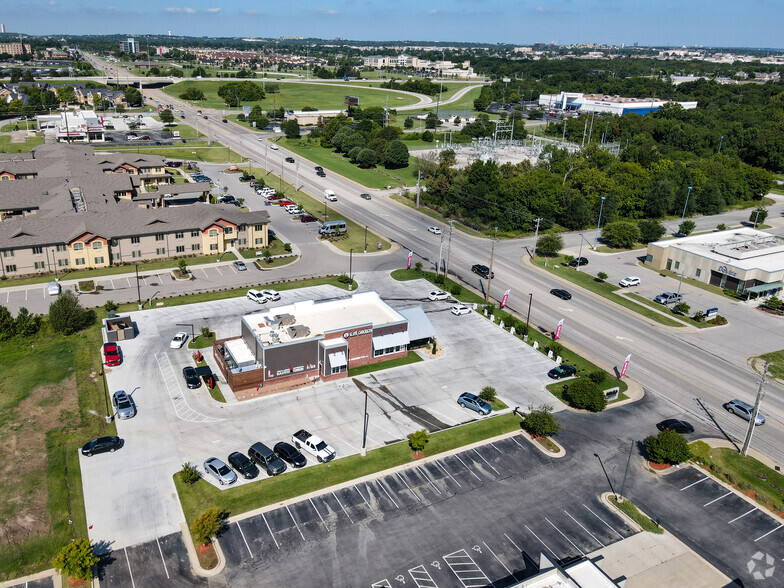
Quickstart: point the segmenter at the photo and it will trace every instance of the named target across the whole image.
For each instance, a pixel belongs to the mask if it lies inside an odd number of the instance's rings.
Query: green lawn
[[[418,279],[425,279],[444,291],[451,292],[456,286],[460,288],[460,293],[452,296],[461,302],[484,304],[484,298],[450,279],[446,278],[443,284],[437,284],[435,281],[436,273],[424,270],[420,271],[413,269],[400,269],[392,271],[390,275],[394,279],[400,281],[406,281]]]
[[[417,98],[399,93],[358,87],[347,87],[343,85],[311,83],[295,83],[284,81],[268,80],[268,83],[279,84],[280,93],[267,93],[263,101],[243,102],[240,106],[253,106],[258,104],[265,110],[271,110],[275,107],[300,111],[305,106],[326,110],[345,109],[344,99],[346,95],[357,96],[361,107],[382,106],[388,104],[390,108],[408,105],[418,102]],[[221,81],[208,81],[188,80],[175,83],[162,90],[169,95],[177,98],[190,87],[200,88],[205,93],[205,98],[200,105],[206,108],[226,108],[225,102],[217,93],[219,87],[227,82]],[[260,85],[261,80],[251,80]],[[243,81],[234,79],[225,81]],[[230,107],[237,108],[237,104]]]
[[[223,396],[222,392],[218,383],[215,383],[212,389],[211,389],[202,382],[202,383],[209,393],[212,399],[218,402],[222,403],[226,403],[225,397]],[[202,367],[207,366],[206,360],[201,361],[196,363],[197,367]]]
[[[583,268],[579,271],[567,266],[564,256],[560,256],[553,258],[548,258],[537,256],[532,262],[536,265],[577,285],[593,292],[611,301],[665,326],[680,327],[684,325],[657,312],[616,293],[618,287],[614,284],[598,281]]]
[[[98,269],[74,271],[59,274],[60,280],[79,280],[112,275],[132,273],[136,271],[135,265],[128,265],[112,266]],[[21,278],[12,278],[5,280],[0,280],[0,288],[5,287],[52,282],[53,274],[46,274],[33,277]],[[164,261],[139,264],[138,268],[140,272],[152,270],[171,269],[178,267],[179,260],[168,260]],[[188,266],[215,263],[218,259],[216,255],[195,257],[185,259]],[[220,261],[231,261],[237,258],[232,252],[226,252],[221,257]]]
[[[21,130],[37,130],[37,125],[34,119],[29,121],[15,121],[4,125],[0,128],[0,132],[9,132]]]
[[[123,147],[96,147],[96,151],[141,153],[164,156],[173,159],[193,160],[211,163],[221,163],[225,162],[238,163],[246,162],[245,158],[217,142],[212,142],[209,146],[207,141],[191,141],[186,144],[167,146],[140,146],[142,145]]]
[[[210,348],[215,340],[214,336],[209,337],[205,337],[200,334],[188,342],[188,348],[194,350],[199,349]]]
[[[638,524],[645,531],[651,532],[655,534],[663,534],[663,529],[647,516],[639,511],[639,510],[634,504],[627,500],[619,503],[614,496],[610,496],[610,500],[614,504],[623,512]]]
[[[726,295],[721,288],[684,276],[683,283],[689,284],[717,295],[722,296],[730,300],[737,300],[737,298]],[[639,266],[648,270],[674,279],[675,280],[680,281],[681,275],[675,272],[667,270],[658,270],[643,262],[638,262]]]
[[[197,138],[206,137],[206,135],[199,131],[197,136],[197,130],[192,126],[185,124],[174,124],[166,126],[165,130],[174,132],[175,131],[179,131],[181,139],[190,139]]]
[[[779,351],[771,352],[760,356],[760,358],[770,363],[769,368],[770,373],[774,378],[784,379],[784,349]]]
[[[662,305],[635,293],[630,293],[628,296],[640,303],[658,310],[673,314],[680,320],[698,328],[707,328],[716,326],[718,325],[705,321],[698,322],[691,317],[693,316],[679,315],[672,312],[672,308]]]
[[[409,351],[405,357],[390,360],[373,364],[369,364],[349,369],[348,374],[349,377],[359,376],[364,374],[419,362],[424,361],[415,351]]]
[[[30,151],[43,143],[43,137],[32,136],[28,136],[26,142],[20,143],[11,143],[11,136],[6,135],[4,136],[0,136],[0,152],[5,153],[25,153]]]
[[[434,210],[422,205],[417,210],[416,205],[416,196],[414,192],[411,199],[397,194],[392,194],[391,198],[408,206],[415,209],[429,217],[439,221],[444,224],[449,224],[450,220]],[[475,236],[482,237],[486,235],[474,229],[455,221],[454,223],[454,227],[464,233]]]
[[[260,269],[271,269],[282,266],[287,265],[298,259],[298,256],[292,254],[288,256],[282,257],[277,257],[272,259],[268,262],[262,257],[257,259],[256,261]]]
[[[215,507],[226,511],[233,516],[252,510],[411,462],[413,453],[406,442],[400,442],[369,451],[365,457],[355,454],[325,464],[321,464],[226,490],[220,490],[204,480],[199,480],[192,486],[185,486],[175,473],[174,479],[188,524],[197,516],[207,509]],[[445,430],[431,435],[425,450],[425,455],[433,455],[519,429],[521,420],[517,415],[509,413]]]

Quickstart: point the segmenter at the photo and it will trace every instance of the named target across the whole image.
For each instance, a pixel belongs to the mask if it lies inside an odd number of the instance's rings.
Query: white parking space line
[[[376,484],[382,489],[389,499],[394,504],[396,508],[400,508],[396,502],[391,496],[384,486],[377,478],[376,480]]]
[[[683,491],[696,485],[707,480],[708,478],[707,476],[699,480],[680,489],[680,491]]]
[[[364,496],[360,491],[357,485],[354,486],[355,489],[360,495],[367,506],[370,507],[369,503],[367,501]]]
[[[733,493],[729,490],[727,493],[715,499],[710,501],[707,503],[703,505],[703,507],[707,507],[707,506],[712,504]]]
[[[568,516],[587,533],[598,543],[603,547],[605,546],[604,544],[586,528],[569,513],[568,512],[564,510],[564,513]]]
[[[322,523],[325,527],[326,528],[327,527],[325,522],[322,516],[316,506],[313,502],[311,498],[309,498],[309,500],[312,506],[317,513]]]
[[[378,582],[373,583],[370,588],[392,588],[392,586],[389,580],[385,579]]]
[[[553,556],[557,558],[557,557],[556,553],[539,538],[527,525],[524,525],[526,528]]]
[[[266,526],[267,526],[269,532],[273,539],[275,543],[277,548],[280,549],[280,547],[275,536],[274,535],[263,513],[262,512],[262,516]]]
[[[517,579],[516,575],[506,565],[498,556],[488,545],[485,541],[481,541],[486,548],[504,568],[507,572],[509,574],[516,579]]]
[[[777,527],[755,539],[754,542],[756,542],[764,538],[783,527],[784,527],[784,524],[779,524]]]
[[[491,442],[491,443],[488,444],[491,446],[500,454],[503,452]]]
[[[28,298],[29,289],[25,289],[25,299],[27,302]]]
[[[369,443],[379,445],[384,445],[384,443],[378,441],[372,437],[371,436],[369,432],[366,434],[366,438]],[[358,427],[352,427],[352,430],[356,432],[361,439],[362,433],[362,429]]]
[[[126,282],[127,282],[129,289],[131,286],[130,278],[126,278]]]
[[[168,356],[166,353],[159,353],[155,357],[162,375],[164,383],[168,392],[174,408],[176,416],[183,421],[205,423],[219,422],[225,419],[217,419],[200,413],[192,409],[189,405],[186,396],[182,393],[179,380]]]
[[[163,565],[167,578],[167,579],[171,579],[170,578],[166,564],[158,538],[156,538],[156,542],[158,546],[159,550],[159,553],[161,557]]]
[[[623,536],[614,529],[616,528],[613,527],[587,506],[587,505],[583,504],[584,508],[585,508],[598,519],[603,523],[611,530],[621,539],[623,539]]]
[[[444,560],[465,588],[476,588],[485,587],[489,585],[494,585],[465,550],[465,548],[443,557]]]
[[[330,437],[338,439],[338,440],[352,448],[355,451],[359,452],[360,450],[359,448],[349,443],[336,434],[332,433],[330,433]]]
[[[454,483],[458,485],[458,487],[462,487],[462,486],[449,472],[440,461],[435,461],[434,463],[444,471]]]
[[[413,491],[406,481],[400,474],[396,472],[397,477],[402,481],[411,493],[417,500],[421,502],[421,498]]]
[[[239,530],[251,558],[255,558],[251,550],[250,549],[249,545],[239,523],[239,521],[237,521],[237,525],[238,529]]]
[[[421,472],[426,479],[427,479],[430,484],[436,491],[440,496],[442,493],[436,486],[433,482],[430,477],[424,469],[419,466],[416,466],[416,469]]]
[[[303,540],[305,542],[305,538],[296,520],[290,510],[288,505],[286,505],[286,509],[297,529]]]
[[[473,451],[489,466],[498,476],[499,472],[479,453],[479,452],[474,448]]]
[[[132,572],[126,548],[123,548],[125,555],[130,577],[132,584],[132,588],[135,588],[135,583]]]
[[[334,491],[331,492],[343,511],[349,519],[349,520],[353,525],[353,521],[348,513],[345,508],[340,501]]]
[[[736,521],[748,515],[757,510],[757,508],[755,507],[743,514],[729,521],[728,524],[731,524]]]
[[[456,420],[447,416],[441,412],[436,410],[429,406],[425,409],[431,413],[442,418],[447,424],[452,425],[458,424],[459,421]]]
[[[423,565],[420,565],[408,570],[408,572],[418,588],[438,588],[436,583],[429,574]]]
[[[115,288],[113,281],[114,280],[110,280],[111,288],[113,291]]]
[[[454,457],[456,457],[466,469],[470,472],[479,480],[481,480],[481,478],[470,468],[463,461],[460,457],[459,455],[455,454]]]
[[[390,431],[374,423],[369,418],[368,422],[369,426],[375,426],[375,427],[380,429],[389,435],[391,435],[393,439],[396,439],[400,437],[400,434],[392,431]]]
[[[584,556],[586,554],[575,544],[557,527],[546,517],[545,516],[545,521],[546,521],[560,534],[578,551],[580,552],[580,554]]]
[[[505,536],[510,543],[514,546],[516,550],[521,552],[522,554],[522,551],[516,543],[505,533],[504,534]]]
[[[205,269],[203,268],[198,268],[203,274],[206,279],[208,276],[208,275]]]

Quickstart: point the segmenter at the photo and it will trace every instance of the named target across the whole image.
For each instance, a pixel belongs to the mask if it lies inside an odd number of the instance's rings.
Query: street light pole
[[[692,190],[692,186],[688,186],[687,198],[686,199],[683,210],[681,221],[681,225],[683,224],[688,204],[690,193]]]
[[[348,290],[350,291],[352,290],[352,286],[353,280],[352,275],[353,269],[352,271],[353,261],[353,249],[354,248],[350,249],[350,256],[349,275],[349,279]]]
[[[368,397],[367,392],[367,388],[364,389],[365,397],[364,408],[363,431],[363,438],[361,452],[361,456],[366,456],[366,443],[368,423],[369,421],[367,409]]]
[[[450,220],[450,229],[448,243],[446,264],[444,273],[444,277],[448,279],[448,271],[450,258],[451,248],[451,241],[453,229],[453,223],[455,222]]]
[[[137,286],[138,308],[140,310],[142,310],[142,306],[140,294],[140,287],[138,271],[138,264],[135,264],[136,282]]]
[[[606,198],[605,195],[601,197],[600,209],[594,243],[593,247],[594,251],[596,250],[601,221],[602,214],[603,210],[603,205]]]
[[[364,237],[364,253],[367,253],[367,232],[368,228],[366,224],[365,226]]]
[[[494,257],[494,249],[497,238],[497,225],[494,229],[494,236],[492,244],[491,253],[490,263],[488,275],[488,283],[487,290],[485,293],[485,301],[488,301],[488,299],[493,273],[492,269],[493,265]]]
[[[526,327],[525,334],[526,338],[528,336],[529,328],[530,317],[532,302],[532,296],[533,296],[532,292],[530,293],[529,294],[529,303],[527,316],[526,321]]]

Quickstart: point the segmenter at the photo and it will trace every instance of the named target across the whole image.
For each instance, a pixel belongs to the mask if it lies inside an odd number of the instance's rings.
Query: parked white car
[[[281,296],[276,290],[272,289],[264,289],[266,290],[262,290],[262,294],[263,294],[267,297],[268,301],[279,301],[281,298]]]
[[[451,297],[447,292],[440,290],[434,290],[429,293],[428,298],[430,301],[447,300]]]
[[[185,332],[177,332],[172,339],[170,343],[170,348],[175,349],[179,349],[183,347],[188,338],[188,334]]]
[[[245,296],[249,299],[260,304],[265,304],[268,300],[266,294],[262,291],[254,289],[250,289]]]
[[[451,311],[454,315],[458,316],[471,313],[471,309],[469,307],[462,304],[458,304],[451,307]]]
[[[629,276],[619,281],[619,285],[622,287],[629,287],[636,286],[640,285],[641,281],[639,277]]]

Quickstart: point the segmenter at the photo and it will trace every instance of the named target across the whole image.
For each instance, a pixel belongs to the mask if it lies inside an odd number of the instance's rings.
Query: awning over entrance
[[[784,282],[780,281],[766,284],[761,284],[751,287],[745,289],[745,292],[756,293],[764,292],[784,288]]]
[[[434,338],[436,334],[435,330],[427,317],[421,307],[413,307],[401,309],[398,312],[408,320],[408,335],[410,341],[415,341],[428,340]]]
[[[347,361],[346,356],[344,351],[337,351],[339,352],[330,353],[328,354],[330,366],[333,368],[347,366]]]
[[[373,348],[376,350],[392,348],[399,346],[408,345],[410,341],[409,336],[407,331],[403,331],[380,336],[373,337]]]

